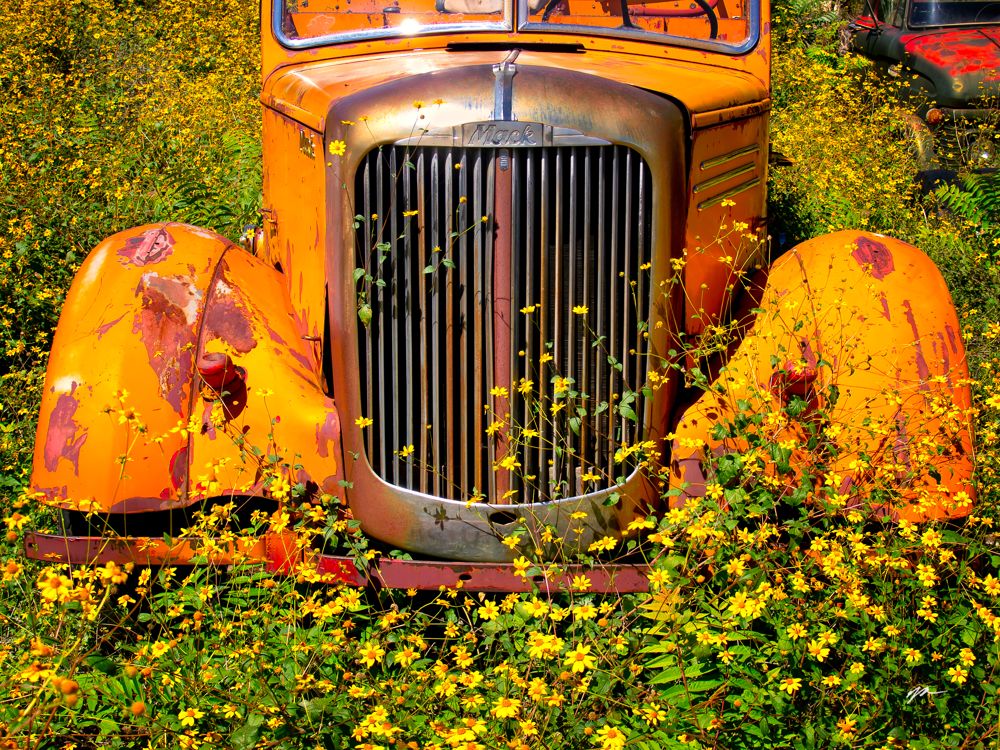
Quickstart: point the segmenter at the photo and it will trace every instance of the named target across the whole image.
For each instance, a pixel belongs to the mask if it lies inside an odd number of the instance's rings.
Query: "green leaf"
[[[105,656],[97,654],[93,654],[86,659],[87,664],[98,671],[108,675],[113,675],[117,673],[117,666],[114,661]]]
[[[630,421],[637,422],[638,420],[637,416],[635,412],[630,406],[623,404],[618,406],[617,410],[620,415],[630,420]]]
[[[724,680],[695,680],[693,681],[688,681],[686,685],[688,693],[692,694],[708,692],[717,688],[724,684]]]
[[[230,740],[234,750],[251,750],[256,746],[259,733],[259,729],[264,722],[264,717],[258,714],[251,714],[247,719],[246,723],[239,729],[232,733]]]
[[[657,685],[668,684],[679,680],[683,677],[684,671],[678,666],[674,666],[664,670],[655,676],[650,680],[650,684]],[[676,655],[670,654],[652,660],[645,665],[649,669],[653,669],[676,662]]]

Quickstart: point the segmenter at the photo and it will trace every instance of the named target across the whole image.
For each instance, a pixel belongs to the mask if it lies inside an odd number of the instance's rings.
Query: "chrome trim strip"
[[[739,185],[729,190],[707,199],[697,204],[697,209],[701,210],[720,203],[725,200],[734,196],[759,184],[761,180],[758,176]]]
[[[755,143],[727,153],[721,154],[702,161],[699,166],[701,170],[710,169],[728,162],[745,155],[759,153],[759,144]]]
[[[722,173],[693,186],[693,192],[697,194],[705,190],[723,183],[738,176],[751,172],[756,171],[758,165],[754,162],[752,162]]]
[[[513,50],[502,62],[493,66],[493,71],[495,78],[493,119],[497,121],[509,121],[513,119],[512,112],[513,79],[517,72],[515,62],[521,50]]]

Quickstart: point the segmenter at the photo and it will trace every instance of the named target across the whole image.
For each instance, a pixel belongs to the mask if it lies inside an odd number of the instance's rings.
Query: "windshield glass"
[[[979,0],[949,0],[945,2],[934,0],[927,2],[918,0],[911,3],[909,15],[909,27],[942,26],[979,25],[1000,23],[1000,2]]]
[[[755,0],[669,0],[646,2],[634,0],[541,0],[537,3],[529,0],[526,29],[584,32],[598,30],[602,33],[626,36],[668,36],[700,41],[711,44],[740,47],[751,41],[751,23],[755,22],[756,8]]]
[[[700,46],[731,48],[745,47],[755,42],[758,0],[668,0],[645,2],[630,0],[278,0],[274,21],[281,41],[290,47],[306,47],[372,37],[401,36],[448,32],[462,33],[480,30],[514,30],[512,6],[517,7],[518,29],[525,31],[594,34],[644,38],[649,41],[678,42],[691,41]]]
[[[280,19],[276,18],[283,41],[292,42],[291,46],[307,46],[295,42],[318,40],[333,42],[348,41],[353,38],[376,36],[403,36],[452,30],[501,29],[511,30],[511,25],[504,12],[503,1],[485,0],[279,0]]]

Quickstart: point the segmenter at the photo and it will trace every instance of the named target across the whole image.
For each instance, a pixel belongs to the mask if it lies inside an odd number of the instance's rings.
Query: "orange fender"
[[[710,454],[745,453],[750,447],[748,440],[721,434],[715,426],[731,424],[740,412],[766,416],[751,428],[770,444],[782,442],[790,452],[791,475],[779,476],[770,455],[758,480],[787,488],[821,462],[826,468],[815,484],[825,484],[843,507],[873,506],[877,512],[912,521],[965,516],[971,511],[973,462],[968,369],[956,313],[940,272],[922,252],[906,243],[874,234],[844,231],[805,241],[772,264],[754,325],[710,388],[678,419],[672,436],[671,485],[683,498],[704,495],[714,476],[706,475],[704,459]],[[804,414],[789,420],[782,410],[794,395],[807,402]],[[820,439],[807,449],[810,419]]]
[[[161,510],[188,505],[209,494],[223,495],[238,487],[204,465],[241,464],[239,453],[257,440],[264,451],[287,434],[283,448],[317,459],[300,477],[335,491],[340,428],[332,401],[322,394],[319,355],[314,343],[303,339],[279,273],[214,232],[172,223],[135,228],[106,239],[87,258],[70,288],[53,343],[40,412],[31,487],[45,503],[64,508],[115,513]],[[210,414],[218,394],[206,387],[197,371],[206,354],[224,354],[242,368],[241,401]],[[254,400],[253,389],[274,390],[274,395]],[[226,431],[244,436],[243,447],[238,438],[218,439]],[[240,481],[239,489],[250,489],[253,482]]]

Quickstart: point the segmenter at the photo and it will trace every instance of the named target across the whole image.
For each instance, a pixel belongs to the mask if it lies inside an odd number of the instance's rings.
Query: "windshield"
[[[949,0],[945,2],[934,0],[928,1],[917,1],[911,3],[909,14],[909,27],[982,25],[1000,23],[1000,2],[979,0]]]
[[[571,33],[639,38],[666,43],[686,43],[735,52],[750,48],[756,41],[759,0],[655,0],[648,2],[633,0],[278,0],[274,21],[280,41],[290,47],[303,48],[364,38],[496,30]]]

